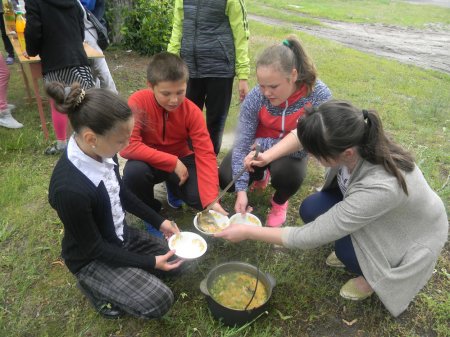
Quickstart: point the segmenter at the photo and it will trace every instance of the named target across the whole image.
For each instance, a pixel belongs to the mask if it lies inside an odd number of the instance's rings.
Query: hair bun
[[[74,104],[75,107],[81,104],[85,97],[85,90],[81,88],[81,89],[78,95]]]
[[[55,105],[58,111],[68,114],[74,112],[79,104],[83,101],[85,95],[85,91],[81,87],[79,83],[75,82],[69,87],[65,87],[63,83],[57,82],[51,82],[46,85],[46,91],[48,95],[55,101]]]

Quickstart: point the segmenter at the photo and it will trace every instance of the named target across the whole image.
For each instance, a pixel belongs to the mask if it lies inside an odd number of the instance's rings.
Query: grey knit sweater
[[[448,218],[442,201],[430,187],[418,167],[411,172],[405,174],[409,195],[404,194],[395,177],[391,175],[380,165],[374,165],[361,159],[350,178],[349,185],[343,200],[312,222],[302,227],[287,227],[283,229],[282,236],[283,244],[290,248],[310,249],[336,240],[350,234],[357,258],[364,276],[391,314],[397,316],[402,313],[431,276],[438,257],[448,237]],[[337,173],[332,169],[328,174],[324,188],[329,187]]]

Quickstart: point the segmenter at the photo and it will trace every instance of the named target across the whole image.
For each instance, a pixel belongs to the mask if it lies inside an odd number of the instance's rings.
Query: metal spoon
[[[213,215],[209,212],[212,208],[215,203],[222,198],[229,189],[236,181],[245,171],[245,165],[232,180],[221,192],[212,203],[210,203],[208,207],[202,211],[197,213],[197,223],[200,229],[204,230],[204,231],[209,233],[208,226],[213,226],[217,228],[221,229],[217,223]],[[256,159],[260,151],[260,145],[256,143],[255,149],[255,153],[253,158]]]

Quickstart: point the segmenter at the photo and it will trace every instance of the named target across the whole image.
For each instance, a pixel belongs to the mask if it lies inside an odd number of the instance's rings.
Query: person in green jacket
[[[179,55],[188,64],[189,78],[186,97],[192,101],[201,109],[206,105],[206,116],[207,126],[214,148],[216,155],[220,152],[223,132],[232,96],[233,80],[236,75],[239,80],[239,95],[241,102],[249,91],[247,82],[250,70],[248,52],[248,43],[249,33],[244,0],[206,0],[201,2],[201,7],[197,0],[175,0],[172,35],[167,51]]]

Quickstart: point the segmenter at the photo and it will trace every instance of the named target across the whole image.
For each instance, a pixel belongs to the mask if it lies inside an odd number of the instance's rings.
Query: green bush
[[[166,50],[170,37],[172,28],[173,10],[173,0],[138,0],[134,2],[132,9],[124,9],[124,19],[121,30],[125,47],[134,50],[143,55],[151,55]]]

